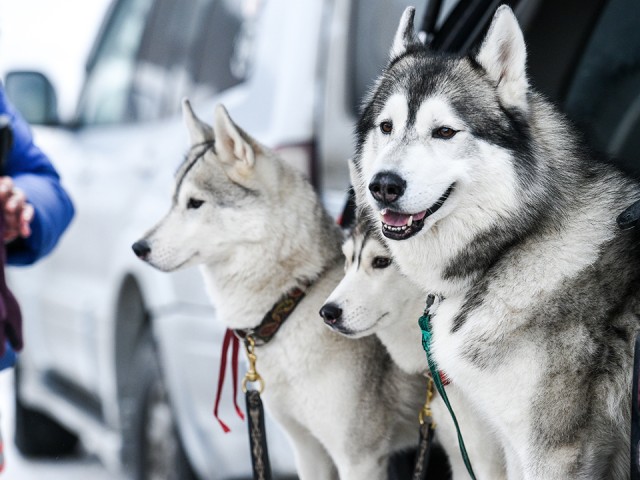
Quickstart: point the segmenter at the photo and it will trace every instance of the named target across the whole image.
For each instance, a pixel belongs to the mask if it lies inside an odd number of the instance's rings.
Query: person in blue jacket
[[[48,157],[34,143],[30,126],[22,116],[8,100],[4,89],[0,84],[0,115],[8,115],[13,137],[11,147],[0,169],[0,207],[4,220],[4,240],[8,265],[30,265],[50,253],[73,218],[74,208],[71,199],[60,183],[60,178]],[[0,359],[0,370],[12,365],[15,361],[15,355],[7,341],[8,348]]]
[[[12,142],[0,170],[0,208],[3,219],[3,239],[6,250],[6,260],[9,265],[28,265],[32,264],[51,252],[70,223],[74,214],[74,208],[71,199],[60,183],[60,178],[50,160],[34,143],[29,124],[7,99],[4,89],[0,84],[0,115],[7,115],[12,133]],[[0,370],[13,366],[17,357],[9,341],[2,340],[5,344],[4,354],[0,358]],[[3,445],[0,434],[0,473],[4,468]],[[0,338],[5,339],[4,332],[0,332]]]

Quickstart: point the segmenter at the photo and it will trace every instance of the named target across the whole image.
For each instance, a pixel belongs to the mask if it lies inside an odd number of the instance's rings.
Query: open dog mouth
[[[402,240],[407,239],[418,233],[424,227],[425,219],[436,212],[445,202],[453,190],[455,183],[450,185],[441,197],[429,208],[421,212],[410,214],[395,212],[387,208],[380,211],[382,226],[382,232],[385,237],[394,240]]]

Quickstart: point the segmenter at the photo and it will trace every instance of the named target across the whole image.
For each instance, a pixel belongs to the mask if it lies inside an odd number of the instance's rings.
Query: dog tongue
[[[387,210],[382,217],[385,224],[392,226],[403,226],[407,224],[409,219],[410,215],[403,214]]]
[[[403,226],[408,224],[409,219],[412,215],[408,214],[404,214],[387,210],[382,216],[383,222],[388,225],[393,226]],[[413,215],[414,221],[423,219],[426,215],[426,211],[424,211]]]

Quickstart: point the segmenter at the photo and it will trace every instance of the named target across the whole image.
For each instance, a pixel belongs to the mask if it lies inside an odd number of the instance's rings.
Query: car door
[[[125,226],[138,192],[151,180],[154,172],[152,161],[156,147],[137,141],[138,135],[129,121],[128,97],[136,59],[147,16],[152,5],[151,0],[124,0],[119,3],[101,43],[97,48],[89,70],[80,108],[78,126],[72,130],[55,132],[43,130],[38,133],[42,148],[56,158],[56,164],[76,207],[76,216],[64,239],[46,262],[39,266],[47,286],[40,297],[42,325],[37,334],[43,338],[47,354],[46,363],[55,375],[62,377],[88,393],[94,394],[98,391],[100,357],[108,347],[108,314],[117,286],[113,284],[114,251],[122,247],[118,233]],[[57,136],[65,136],[64,148],[47,142]]]

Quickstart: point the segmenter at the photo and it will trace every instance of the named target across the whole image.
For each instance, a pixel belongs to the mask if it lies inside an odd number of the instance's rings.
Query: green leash
[[[430,309],[434,304],[436,297],[431,294],[427,297],[426,306],[423,314],[419,319],[419,325],[422,331],[422,344],[426,354],[429,367],[434,383],[450,414],[454,423],[457,433],[459,445],[463,460],[470,476],[474,480],[476,480],[466,449],[459,425],[443,385],[437,365],[431,354],[431,341],[432,337],[431,324],[431,316]]]

